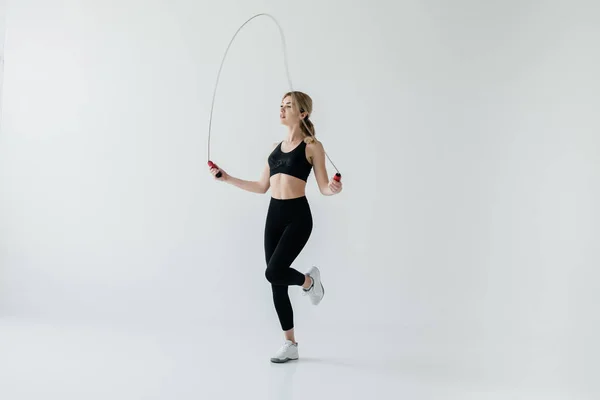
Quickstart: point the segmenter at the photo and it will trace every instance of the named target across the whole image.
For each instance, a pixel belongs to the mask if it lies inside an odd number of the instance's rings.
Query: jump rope
[[[280,34],[286,73],[290,90],[289,90],[296,105],[298,104],[293,88],[288,66],[287,50],[284,33],[278,21],[271,15],[267,13],[259,13],[246,20],[237,30],[231,39],[226,49],[219,68],[213,94],[209,121],[208,134],[208,166],[218,168],[218,166],[210,160],[210,140],[212,128],[212,120],[214,105],[220,76],[228,52],[237,35],[249,22],[258,17],[264,16],[270,18],[277,25]],[[333,179],[339,182],[341,179],[341,174],[333,162],[332,162],[327,153],[325,155],[336,171],[336,173]],[[313,138],[315,138],[312,130],[307,125],[304,119],[300,119]],[[220,170],[216,175],[217,178],[221,178],[222,174]],[[304,112],[304,110],[299,111]]]

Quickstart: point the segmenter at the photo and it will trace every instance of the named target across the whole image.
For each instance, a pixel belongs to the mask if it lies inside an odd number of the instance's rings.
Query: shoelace
[[[284,343],[278,351],[277,354],[282,354],[286,352],[292,345],[292,343],[287,342],[285,343]]]

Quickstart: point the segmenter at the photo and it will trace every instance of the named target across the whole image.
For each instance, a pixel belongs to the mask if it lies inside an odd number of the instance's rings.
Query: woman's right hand
[[[227,173],[216,165],[213,165],[215,166],[209,168],[210,173],[211,173],[216,180],[219,180],[224,181],[229,177]],[[218,177],[216,176],[218,172],[221,172],[221,177]]]

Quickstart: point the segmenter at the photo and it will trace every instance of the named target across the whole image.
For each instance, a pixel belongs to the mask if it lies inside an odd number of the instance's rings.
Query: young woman
[[[288,293],[288,286],[302,286],[303,295],[308,295],[312,304],[318,305],[325,294],[318,267],[313,267],[304,274],[290,267],[309,239],[313,225],[312,215],[305,193],[307,180],[313,167],[318,188],[323,195],[330,196],[341,192],[343,184],[333,179],[329,180],[325,162],[325,152],[322,144],[316,140],[314,126],[310,119],[312,111],[312,100],[307,94],[297,91],[284,94],[280,108],[280,122],[287,127],[287,139],[274,145],[259,181],[248,181],[233,177],[215,165],[209,170],[215,179],[231,184],[244,190],[256,193],[265,193],[271,188],[271,198],[266,219],[264,238],[266,265],[265,277],[271,284],[274,304],[285,339],[285,343],[270,360],[278,363],[298,359],[298,346],[294,334],[293,310]],[[216,176],[220,170],[221,178]]]

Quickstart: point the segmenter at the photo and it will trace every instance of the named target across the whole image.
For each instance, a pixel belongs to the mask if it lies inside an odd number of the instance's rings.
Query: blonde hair
[[[313,106],[313,102],[310,96],[305,93],[299,91],[287,92],[283,97],[282,100],[289,96],[292,98],[292,105],[297,106],[296,108],[300,113],[305,112],[308,114],[300,123],[301,130],[305,136],[304,141],[308,144],[315,142],[315,129],[314,125],[309,118],[312,113]]]

